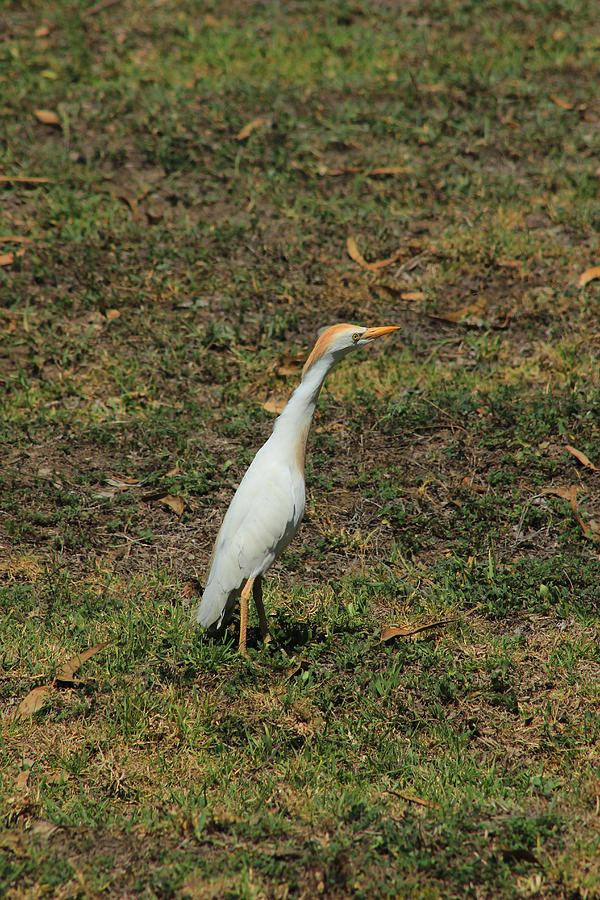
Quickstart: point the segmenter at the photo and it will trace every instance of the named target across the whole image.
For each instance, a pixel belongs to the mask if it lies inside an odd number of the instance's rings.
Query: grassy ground
[[[2,514],[0,523],[1,703],[5,715],[0,746],[0,893],[7,897],[284,898],[401,896],[419,898],[600,898],[600,720],[599,579],[600,467],[600,280],[577,287],[579,274],[600,263],[598,16],[593,4],[571,0],[376,3],[120,2],[89,7],[71,0],[3,4],[0,85],[3,145],[0,174]],[[307,520],[265,587],[274,641],[264,649],[253,619],[248,660],[237,657],[234,640],[213,642],[188,626],[218,525],[239,477],[272,426],[265,404],[288,396],[319,326],[338,321],[402,325],[402,333],[340,365],[323,391],[309,445]],[[67,659],[107,641],[75,674],[61,670]],[[31,690],[48,685],[32,715],[14,715]],[[393,624],[423,630],[379,643],[381,628]],[[348,237],[368,262],[396,258],[375,270],[348,255]]]

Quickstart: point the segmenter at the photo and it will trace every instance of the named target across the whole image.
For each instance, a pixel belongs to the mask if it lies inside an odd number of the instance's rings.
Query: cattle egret
[[[300,383],[274,424],[272,434],[256,455],[243,478],[229,506],[216,539],[208,579],[194,620],[205,629],[219,630],[226,626],[233,612],[235,602],[240,598],[241,611],[239,652],[246,656],[246,637],[249,597],[251,592],[256,605],[262,637],[267,639],[268,629],[262,598],[262,577],[291,541],[301,522],[305,506],[304,462],[307,437],[320,391],[327,374],[347,353],[397,329],[397,325],[367,328],[349,324],[337,324],[322,331],[304,366]]]

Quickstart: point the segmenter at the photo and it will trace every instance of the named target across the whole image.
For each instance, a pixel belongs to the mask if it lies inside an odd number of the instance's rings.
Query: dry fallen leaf
[[[300,657],[285,671],[285,680],[287,681],[300,671],[307,670],[310,666],[310,660],[304,657]]]
[[[596,531],[596,529],[591,527],[585,523],[579,511],[577,499],[578,486],[574,484],[567,488],[557,486],[546,489],[544,493],[558,496],[563,499],[569,501],[574,517],[580,526],[585,537],[589,537],[593,540],[597,540],[600,536]]]
[[[589,282],[596,279],[600,278],[600,266],[596,266],[588,269],[583,272],[579,277],[576,283],[576,287],[583,287]]]
[[[16,258],[22,257],[25,253],[25,247],[17,251],[5,254],[0,254],[0,266],[4,266],[12,264]]]
[[[60,126],[61,122],[59,116],[55,111],[46,109],[36,109],[34,112],[34,116],[43,124]]]
[[[15,719],[25,718],[32,715],[43,707],[47,701],[53,686],[51,683],[34,688],[20,703],[15,713]]]
[[[95,15],[113,6],[118,4],[121,0],[101,0],[97,3],[95,5],[84,10],[81,12],[82,17],[87,18]]]
[[[420,300],[425,299],[426,295],[422,292],[418,291],[411,291],[407,292],[401,292],[401,299],[411,301],[416,301]]]
[[[349,256],[362,267],[371,271],[376,271],[389,265],[398,260],[402,252],[400,249],[390,257],[370,263],[365,260],[358,248],[354,237],[349,236],[347,240],[347,251]]]
[[[593,470],[598,470],[598,467],[593,464],[587,456],[586,454],[570,445],[566,445],[566,450],[578,459],[584,466],[589,468]]]
[[[410,637],[424,631],[436,628],[457,621],[455,618],[448,618],[418,626],[388,626],[382,629],[379,644],[398,636],[403,637]]]
[[[125,203],[129,208],[132,214],[133,219],[135,222],[139,221],[140,216],[139,203],[137,198],[124,190],[119,190],[112,192],[117,198]]]
[[[119,309],[108,309],[105,314],[106,318],[110,321],[120,317],[121,314]]]
[[[283,410],[285,406],[287,401],[283,399],[271,399],[260,405],[268,412],[273,413],[279,415]]]
[[[0,183],[11,183],[36,184],[53,183],[51,179],[42,177],[28,176],[14,176],[0,175]]]
[[[31,771],[30,767],[21,771],[18,776],[15,785],[15,790],[19,792],[24,791],[27,787],[27,785]]]
[[[425,806],[428,807],[435,807],[439,806],[435,802],[427,800],[411,793],[397,790],[385,789],[385,792],[394,795],[407,802]]]
[[[306,359],[306,353],[300,352],[295,354],[288,353],[284,353],[279,356],[274,370],[277,375],[283,376],[298,375],[301,371]]]
[[[184,501],[181,497],[174,495],[168,494],[158,501],[169,507],[179,517],[182,515],[185,505]]]
[[[382,176],[411,173],[415,170],[406,166],[382,166],[371,169],[367,169],[359,166],[350,166],[337,169],[329,169],[323,165],[318,171],[318,175],[335,177],[350,174],[362,174],[367,177],[374,176]]]
[[[192,579],[186,583],[183,590],[183,594],[186,598],[202,596],[203,592],[203,585],[196,579]]]
[[[111,485],[119,488],[123,491],[133,487],[140,486],[146,479],[141,480],[124,476],[108,476],[105,481]]]
[[[337,176],[349,174],[354,174],[358,173],[362,171],[360,167],[354,166],[346,167],[339,169],[329,169],[325,166],[319,167],[318,173],[322,176]]]
[[[172,495],[166,490],[159,490],[144,494],[141,499],[144,502],[159,502],[167,506],[175,512],[177,516],[181,516],[185,506],[184,500],[178,496]]]
[[[453,323],[475,324],[479,326],[482,322],[482,317],[487,308],[487,302],[485,298],[480,296],[473,303],[458,310],[432,315],[432,317]]]
[[[544,490],[543,493],[557,496],[570,502],[572,491],[577,491],[577,486],[573,485],[569,488],[558,486],[554,486]]]
[[[412,171],[409,167],[403,166],[381,166],[370,170],[367,174],[372,176],[375,175],[390,175],[407,173]]]
[[[239,132],[236,137],[239,142],[248,138],[252,132],[264,124],[268,121],[265,117],[259,117],[247,123]]]
[[[550,95],[550,99],[557,105],[562,108],[568,110],[574,110],[574,105],[568,101],[561,98],[555,95]]]
[[[84,663],[94,655],[109,645],[110,641],[104,641],[73,657],[63,664],[56,674],[56,680],[60,682],[73,682],[75,674],[83,663]]]
[[[328,433],[340,431],[344,429],[344,422],[331,422],[324,426],[315,426],[314,429],[316,433]]]
[[[34,822],[29,830],[29,833],[39,838],[43,839],[47,838],[52,834],[57,831],[59,827],[53,823],[46,820],[38,820]],[[59,779],[55,779],[55,781],[65,780],[66,777],[64,771],[59,775]],[[50,784],[51,782],[52,775],[46,779]]]
[[[354,237],[349,236],[347,240],[347,251],[350,257],[362,267],[367,269],[371,267],[370,266],[359,251]]]
[[[31,238],[19,235],[8,235],[4,236],[0,236],[0,243],[30,243],[34,240]]]
[[[587,535],[590,530],[588,526],[584,522],[578,509],[577,496],[577,486],[573,485],[571,488],[569,500],[571,508],[575,518],[582,529],[584,535]]]
[[[8,850],[16,856],[23,856],[27,854],[21,843],[22,837],[22,832],[20,833],[5,831],[0,834],[0,848]]]

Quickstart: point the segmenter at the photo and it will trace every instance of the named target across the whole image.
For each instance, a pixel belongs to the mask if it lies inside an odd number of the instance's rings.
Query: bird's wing
[[[304,509],[304,483],[287,465],[283,465],[265,455],[256,457],[237,490],[227,512],[216,540],[212,562],[206,586],[196,619],[202,627],[207,628],[216,623],[220,625],[238,596],[245,580],[265,572],[289,542],[300,524]]]

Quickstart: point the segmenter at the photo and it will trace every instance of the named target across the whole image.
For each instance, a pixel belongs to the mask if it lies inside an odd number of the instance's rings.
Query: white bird
[[[194,620],[204,629],[225,627],[231,617],[236,600],[240,597],[241,609],[239,652],[245,656],[249,594],[253,593],[263,640],[269,633],[262,598],[262,577],[287,546],[297,531],[303,516],[305,505],[304,461],[307,438],[320,390],[329,371],[349,352],[395,330],[399,326],[365,327],[348,324],[337,324],[322,331],[304,366],[301,381],[275,423],[270,437],[257,453],[245,474],[228,508],[215,542],[208,579]]]

